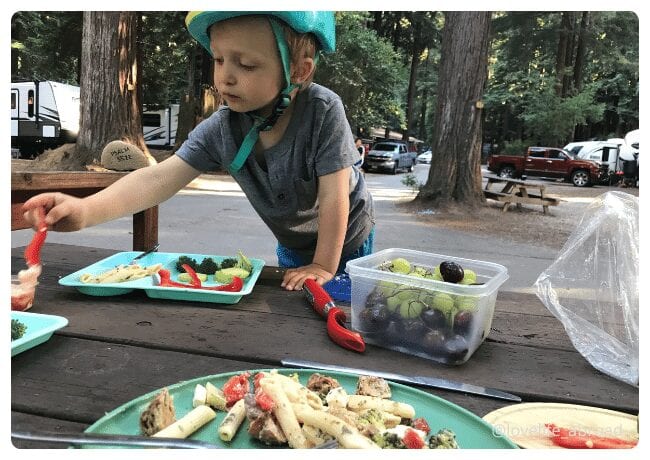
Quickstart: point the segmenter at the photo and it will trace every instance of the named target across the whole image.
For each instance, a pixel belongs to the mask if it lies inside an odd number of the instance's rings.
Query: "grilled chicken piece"
[[[360,376],[357,383],[356,394],[361,395],[384,398],[388,399],[391,398],[391,391],[387,381],[380,377],[370,376]]]
[[[147,408],[142,413],[140,417],[140,426],[143,433],[147,436],[151,436],[170,425],[176,421],[175,414],[175,410],[173,402],[173,398],[169,393],[167,388],[164,388],[151,402]]]

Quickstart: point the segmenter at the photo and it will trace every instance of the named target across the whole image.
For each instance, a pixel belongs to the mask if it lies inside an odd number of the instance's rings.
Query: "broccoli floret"
[[[177,261],[176,266],[177,271],[181,273],[185,273],[185,269],[181,265],[186,264],[188,265],[193,269],[198,272],[198,265],[196,260],[190,257],[186,256],[180,256]]]
[[[440,429],[437,433],[432,435],[429,439],[429,449],[459,449],[459,445],[456,441],[456,436],[454,432],[448,429]]]
[[[213,274],[219,269],[219,265],[210,257],[206,257],[199,265],[196,270],[198,273],[209,274]]]
[[[25,333],[27,329],[27,326],[23,323],[18,320],[12,318],[11,323],[11,340],[16,340],[22,337]]]
[[[380,433],[373,436],[372,439],[380,448],[385,449],[406,449],[406,446],[401,439],[396,433],[388,432]]]
[[[238,262],[239,261],[235,258],[227,258],[221,261],[220,268],[221,269],[231,268],[237,266]]]
[[[381,412],[376,409],[368,409],[359,416],[357,420],[357,425],[370,425],[376,428],[380,431],[384,431],[386,429],[383,418]]]
[[[249,273],[253,271],[253,267],[252,264],[248,258],[240,251],[238,252],[237,261],[237,267],[238,267],[249,272]]]

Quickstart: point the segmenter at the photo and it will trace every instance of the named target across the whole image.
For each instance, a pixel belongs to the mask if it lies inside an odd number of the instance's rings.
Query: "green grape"
[[[396,296],[392,296],[386,299],[386,307],[387,307],[389,311],[394,312],[396,311],[403,301]]]
[[[468,269],[464,269],[464,274],[463,278],[460,282],[459,284],[469,285],[475,283],[477,278],[476,273],[473,271]]]
[[[424,306],[421,302],[417,301],[405,301],[400,304],[399,309],[399,313],[401,317],[406,318],[414,318],[418,317],[423,310]]]
[[[406,259],[402,258],[397,258],[392,260],[391,271],[395,273],[408,274],[411,270],[411,265]]]
[[[451,317],[455,310],[455,306],[454,299],[450,295],[443,293],[438,293],[434,298],[433,303],[433,307],[443,312],[446,316]]]
[[[377,289],[380,294],[385,297],[389,297],[392,296],[395,290],[395,289],[399,286],[394,283],[386,281],[380,281],[377,285]]]
[[[458,310],[469,311],[475,311],[477,310],[479,298],[475,296],[457,296],[456,305]]]

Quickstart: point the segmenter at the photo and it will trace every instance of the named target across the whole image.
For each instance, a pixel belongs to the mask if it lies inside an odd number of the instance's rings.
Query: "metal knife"
[[[285,359],[280,362],[284,367],[318,369],[381,377],[385,379],[397,382],[413,384],[426,387],[435,388],[478,395],[498,399],[517,402],[521,402],[523,400],[518,396],[496,389],[440,378],[424,376],[412,376],[395,373],[355,368],[328,364],[305,360],[289,359]]]
[[[130,446],[168,448],[219,449],[220,446],[197,440],[149,437],[128,435],[99,434],[85,433],[27,432],[14,431],[11,434],[12,439],[17,439],[30,441],[43,442],[60,443],[78,445],[92,445],[97,446],[101,445],[112,446]]]

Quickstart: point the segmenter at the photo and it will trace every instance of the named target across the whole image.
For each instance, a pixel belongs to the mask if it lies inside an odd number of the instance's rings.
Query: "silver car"
[[[373,145],[373,146],[366,156],[363,165],[364,170],[368,171],[375,170],[389,170],[393,175],[397,173],[398,169],[403,169],[409,172],[413,171],[413,167],[416,162],[416,156],[415,152],[409,152],[406,143],[391,141],[380,141]]]

